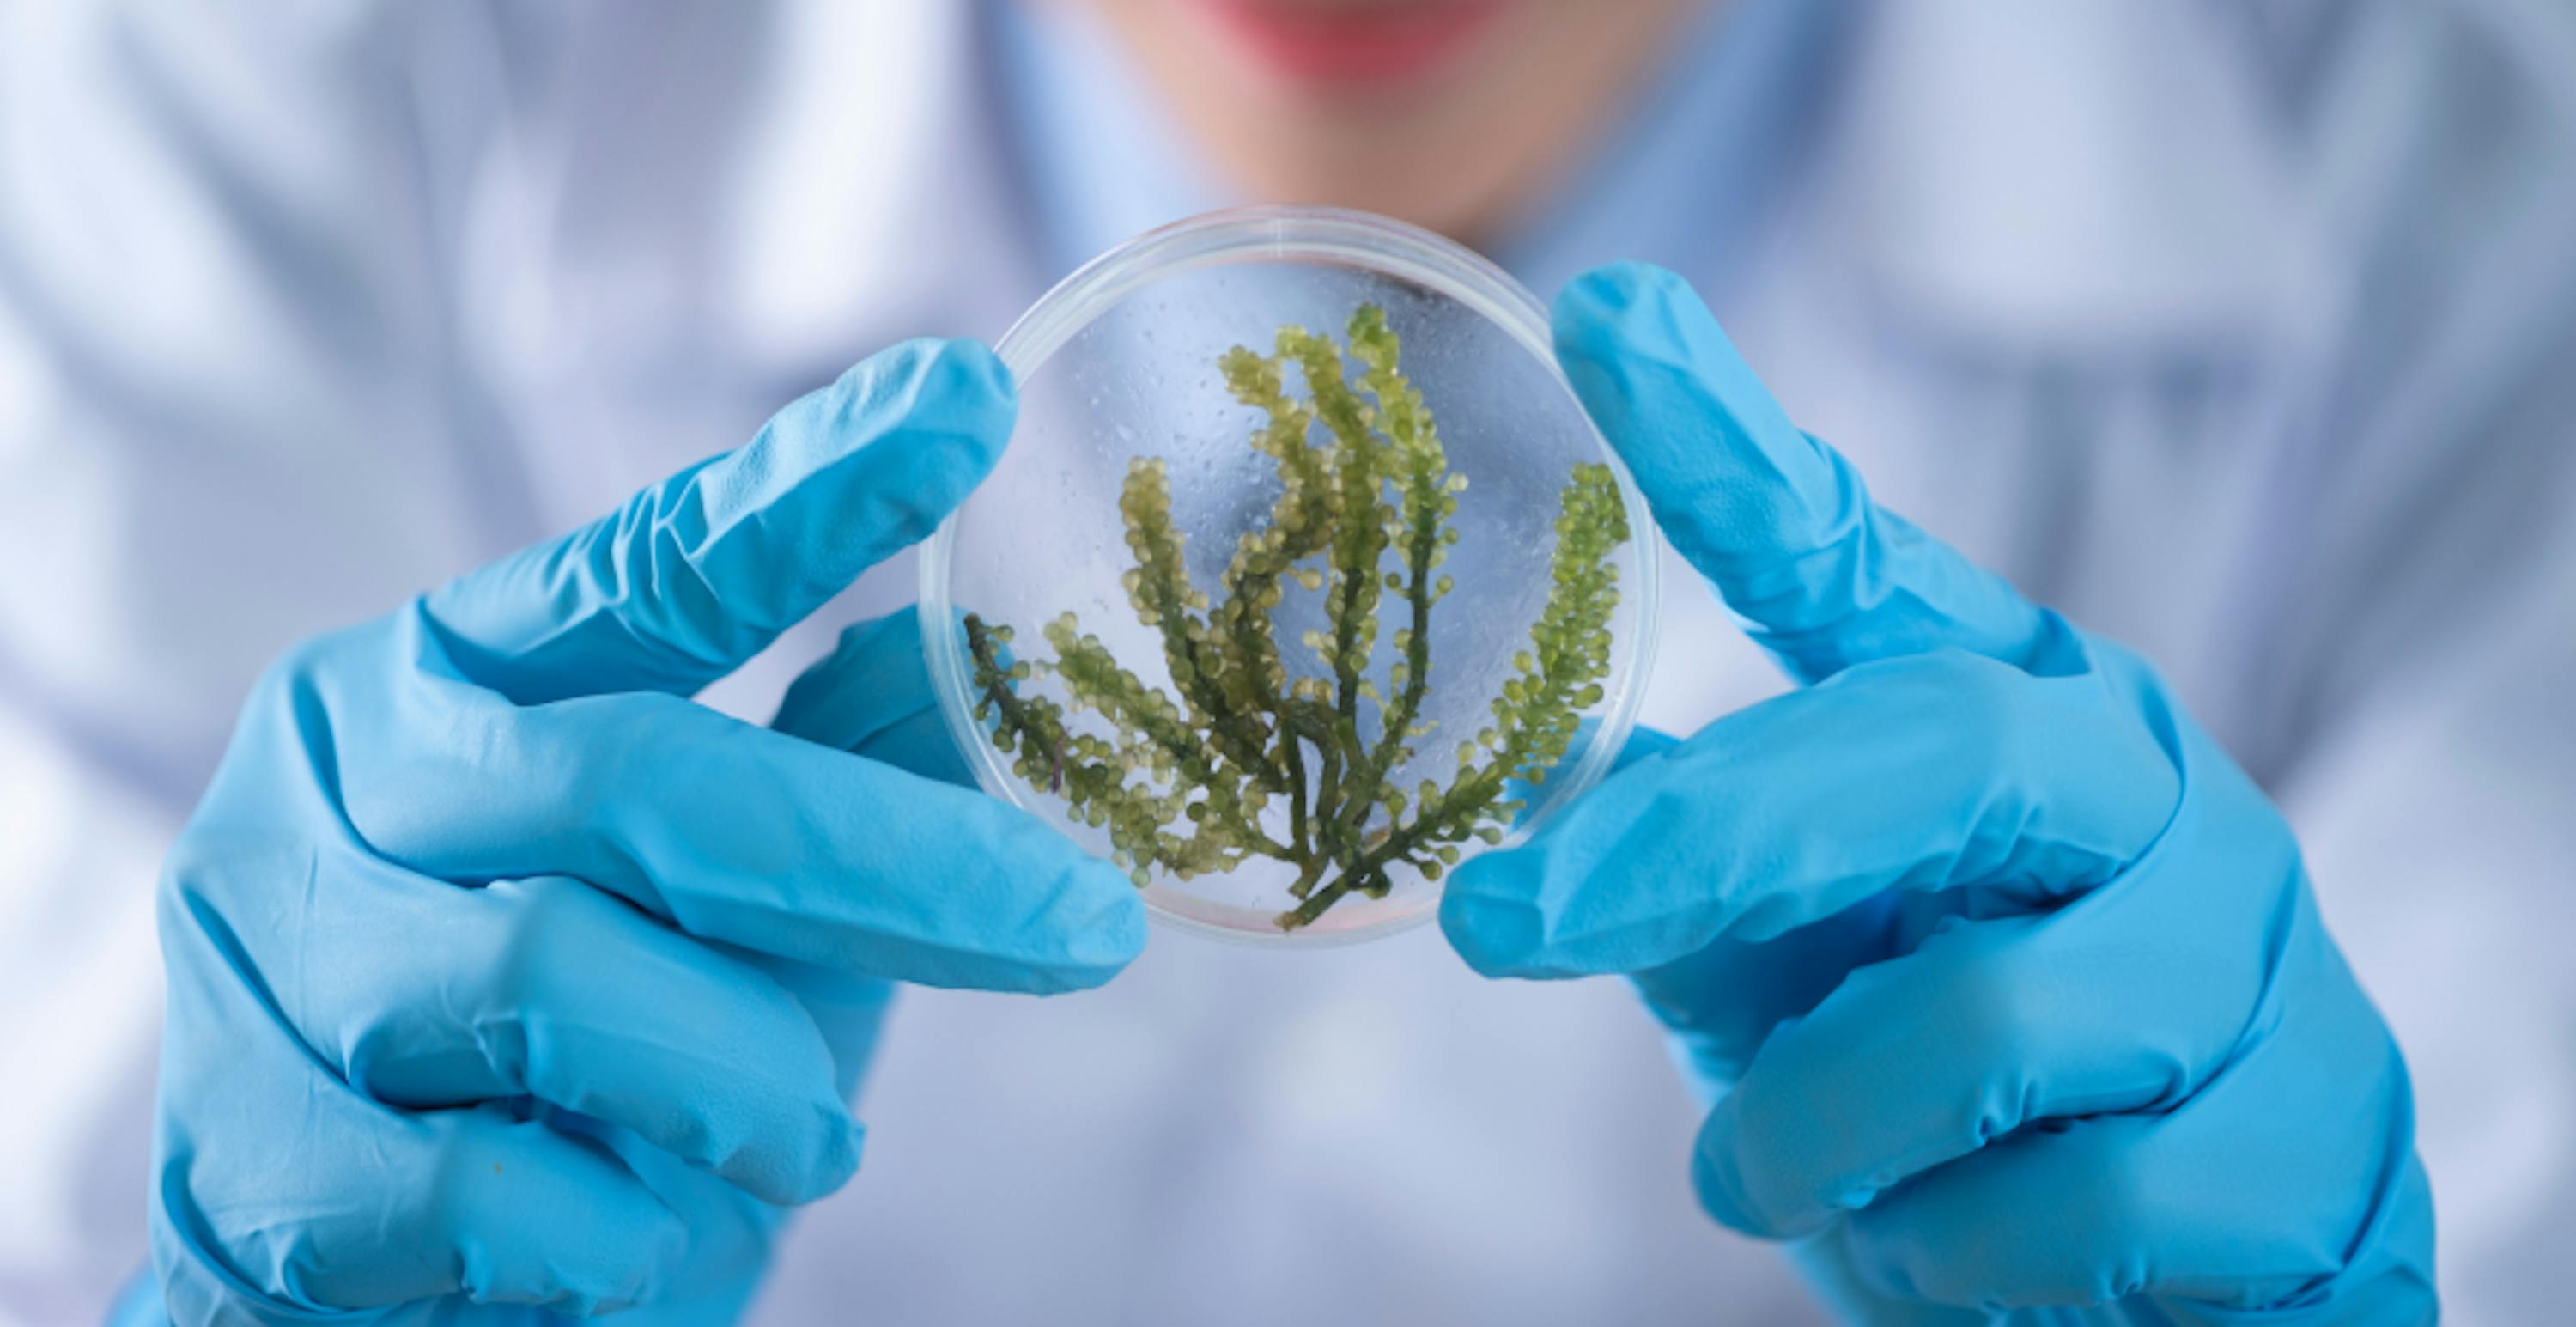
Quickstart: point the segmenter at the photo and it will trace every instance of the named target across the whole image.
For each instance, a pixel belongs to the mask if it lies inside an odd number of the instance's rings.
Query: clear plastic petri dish
[[[1086,265],[1040,299],[997,344],[1021,394],[1015,434],[993,473],[933,535],[919,565],[926,659],[945,721],[983,786],[1131,870],[1153,917],[1187,932],[1256,943],[1321,945],[1386,935],[1434,916],[1444,873],[1475,853],[1515,843],[1603,776],[1629,731],[1653,648],[1657,538],[1643,501],[1553,360],[1546,314],[1536,297],[1475,252],[1385,217],[1330,208],[1256,207],[1206,214],[1144,235]]]

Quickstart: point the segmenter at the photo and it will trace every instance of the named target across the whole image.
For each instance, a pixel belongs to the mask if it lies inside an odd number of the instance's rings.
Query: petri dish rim
[[[1573,390],[1555,359],[1546,308],[1527,288],[1480,254],[1427,230],[1377,214],[1331,207],[1258,205],[1200,214],[1144,233],[1084,264],[1035,301],[993,346],[1017,382],[1028,378],[1081,329],[1141,288],[1172,275],[1239,263],[1311,263],[1355,268],[1408,282],[1455,302],[1489,321],[1530,353],[1570,398]],[[1636,614],[1628,640],[1614,645],[1613,676],[1619,680],[1594,740],[1557,780],[1561,789],[1534,815],[1512,827],[1496,850],[1516,846],[1604,775],[1633,726],[1655,653],[1662,540],[1641,492],[1607,440],[1582,416],[1595,455],[1613,471],[1632,533],[1637,571]],[[986,792],[1052,823],[1051,808],[1031,805],[972,715],[968,668],[955,631],[923,630],[925,661],[945,726]],[[1342,930],[1266,933],[1225,926],[1176,911],[1143,893],[1154,923],[1219,941],[1263,947],[1328,947],[1382,938],[1429,922],[1436,906]],[[949,585],[960,513],[950,513],[921,548],[918,598],[925,623],[947,621],[955,612]]]

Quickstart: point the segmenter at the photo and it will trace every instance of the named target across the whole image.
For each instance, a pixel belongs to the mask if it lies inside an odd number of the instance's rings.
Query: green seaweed
[[[1264,521],[1241,538],[1213,596],[1190,584],[1163,459],[1133,460],[1118,500],[1134,567],[1123,578],[1138,623],[1158,631],[1173,692],[1144,684],[1069,612],[1042,628],[1052,659],[1009,659],[1012,628],[965,616],[979,720],[1019,776],[1064,798],[1074,819],[1107,832],[1116,858],[1142,887],[1158,867],[1184,880],[1263,856],[1295,867],[1294,905],[1275,919],[1284,931],[1308,925],[1349,894],[1384,897],[1400,864],[1436,881],[1470,837],[1496,843],[1520,805],[1519,788],[1540,784],[1573,743],[1581,712],[1602,699],[1618,590],[1614,551],[1630,537],[1623,503],[1609,466],[1579,463],[1561,494],[1549,597],[1492,706],[1489,726],[1458,746],[1456,774],[1406,791],[1390,780],[1432,730],[1422,711],[1432,685],[1431,616],[1453,585],[1439,569],[1459,535],[1451,523],[1468,478],[1450,470],[1432,415],[1398,365],[1399,342],[1379,306],[1361,305],[1348,323],[1345,346],[1296,326],[1282,327],[1268,356],[1237,345],[1219,360],[1231,395],[1261,416],[1249,445],[1274,462],[1281,488]],[[1324,626],[1302,635],[1321,676],[1291,676],[1272,622],[1288,582],[1322,595]],[[1022,693],[1019,683],[1052,673],[1075,712],[1096,715],[1111,736],[1077,730],[1057,700]],[[1386,689],[1371,680],[1384,610],[1397,613]],[[1288,388],[1291,367],[1305,386],[1301,397]]]

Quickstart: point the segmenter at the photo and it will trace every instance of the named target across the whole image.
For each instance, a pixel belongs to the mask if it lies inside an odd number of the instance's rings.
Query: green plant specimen
[[[1108,832],[1116,858],[1144,886],[1156,866],[1185,879],[1266,856],[1298,869],[1281,929],[1306,926],[1351,892],[1383,898],[1399,863],[1436,880],[1471,836],[1495,843],[1519,806],[1514,784],[1539,784],[1575,738],[1580,712],[1602,699],[1618,592],[1613,552],[1630,537],[1623,502],[1607,465],[1577,464],[1560,498],[1550,595],[1481,731],[1459,745],[1453,779],[1402,790],[1390,780],[1432,730],[1421,714],[1432,684],[1431,615],[1453,584],[1439,569],[1459,534],[1450,524],[1468,479],[1450,471],[1431,414],[1398,366],[1398,340],[1377,305],[1361,305],[1347,325],[1350,366],[1333,338],[1284,326],[1269,356],[1236,346],[1219,360],[1230,393],[1262,416],[1249,444],[1274,462],[1282,487],[1263,524],[1241,537],[1213,598],[1189,582],[1162,459],[1133,461],[1119,504],[1134,562],[1124,582],[1139,622],[1158,631],[1176,696],[1140,681],[1068,612],[1043,628],[1053,660],[1010,659],[1011,628],[968,615],[964,623],[978,697],[977,716],[1020,776],[1065,798],[1075,819]],[[1322,595],[1324,627],[1302,635],[1321,675],[1292,676],[1272,624],[1289,583]],[[1077,728],[1056,700],[1021,693],[1018,683],[1053,673],[1076,711],[1097,715],[1110,736]],[[1384,689],[1370,676],[1384,606],[1399,615]],[[1305,390],[1290,394],[1292,367]]]

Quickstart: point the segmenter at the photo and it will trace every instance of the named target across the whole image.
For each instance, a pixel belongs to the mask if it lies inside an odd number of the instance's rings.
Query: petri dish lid
[[[1486,826],[1507,847],[1602,777],[1630,730],[1652,652],[1658,543],[1645,503],[1557,368],[1541,303],[1499,268],[1455,242],[1393,219],[1342,209],[1266,206],[1204,214],[1140,236],[1084,266],[1036,302],[995,347],[1016,378],[1022,404],[1011,442],[992,474],[936,531],[919,560],[925,653],[944,720],[985,790],[1036,814],[1104,858],[1116,856],[1112,832],[1075,805],[1064,771],[1084,765],[1079,737],[1113,742],[1123,727],[1076,703],[1044,631],[1067,614],[1142,685],[1189,709],[1169,662],[1170,634],[1130,596],[1137,559],[1120,498],[1138,464],[1161,475],[1186,581],[1218,609],[1243,536],[1272,527],[1284,485],[1279,461],[1251,444],[1269,417],[1236,397],[1219,363],[1236,346],[1269,355],[1282,327],[1303,327],[1342,343],[1361,309],[1377,309],[1400,344],[1398,366],[1428,409],[1452,474],[1466,477],[1446,523],[1457,532],[1437,573],[1449,586],[1427,612],[1428,684],[1409,736],[1396,742],[1383,779],[1420,813],[1419,791],[1453,789],[1474,770],[1478,738],[1498,725],[1494,703],[1518,674],[1554,585],[1557,521],[1577,467],[1607,468],[1627,536],[1599,562],[1612,573],[1606,655],[1563,752],[1535,785],[1514,779]],[[1183,931],[1250,943],[1323,945],[1391,934],[1434,916],[1445,862],[1425,848],[1420,863],[1389,862],[1371,892],[1344,890],[1291,929],[1281,922],[1344,874],[1327,866],[1301,899],[1295,850],[1326,838],[1315,824],[1298,839],[1296,802],[1323,821],[1323,752],[1273,721],[1259,749],[1278,788],[1242,819],[1293,860],[1248,852],[1222,871],[1134,862],[1152,916]],[[1270,616],[1284,691],[1304,683],[1337,707],[1346,681],[1315,642],[1335,640],[1328,552],[1299,565],[1323,573],[1323,588],[1285,577]],[[994,665],[1031,664],[1011,694],[1056,703],[1067,737],[1036,760],[1000,749],[966,620],[1010,628],[1011,643],[985,645]],[[1381,748],[1413,606],[1409,588],[1383,595],[1371,651],[1345,654],[1370,693],[1352,704],[1354,766]],[[1184,802],[1188,774],[1151,768],[1194,756],[1146,751],[1128,784]],[[1380,803],[1352,833],[1384,843],[1407,831],[1404,815]],[[1413,579],[1400,540],[1390,540],[1377,572]],[[1281,378],[1290,395],[1312,391],[1292,361]],[[1490,845],[1473,837],[1447,844],[1460,861]],[[1371,799],[1344,794],[1332,808],[1356,816]],[[1166,828],[1187,837],[1197,812],[1182,810]],[[1198,731],[1203,766],[1225,739]],[[1285,791],[1288,764],[1299,765],[1302,802]],[[1307,441],[1328,446],[1333,436],[1315,423]],[[1398,484],[1382,492],[1401,511]]]

